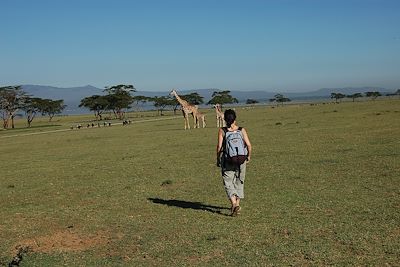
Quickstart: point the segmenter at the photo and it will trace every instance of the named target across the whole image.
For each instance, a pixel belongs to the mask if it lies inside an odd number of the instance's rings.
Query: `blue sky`
[[[0,85],[35,84],[65,87],[92,85],[100,88],[121,83],[132,84],[140,91],[168,91],[173,88],[184,89],[214,88],[235,90],[308,91],[329,87],[342,87],[377,86],[393,89],[400,88],[400,1],[380,0],[263,0],[131,0],[0,0]]]

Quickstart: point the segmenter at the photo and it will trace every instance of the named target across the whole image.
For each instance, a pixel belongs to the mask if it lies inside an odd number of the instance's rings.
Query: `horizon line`
[[[252,89],[248,90],[238,89],[234,90],[226,88],[222,89],[218,88],[207,88],[187,89],[185,88],[176,90],[182,91],[186,91],[207,90],[217,90],[221,91],[228,90],[232,92],[260,92],[275,93],[279,92],[288,93],[305,93],[314,92],[322,90],[326,90],[337,89],[337,90],[344,89],[354,89],[371,88],[375,88],[383,90],[396,90],[395,88],[391,89],[379,86],[361,86],[357,87],[353,86],[346,86],[342,87],[322,87],[318,89],[304,91],[304,90],[299,91],[295,91],[291,90],[287,91],[282,90],[280,91],[271,91],[267,89]],[[101,90],[105,89],[89,84],[81,86],[77,86],[65,87],[49,85],[33,84],[21,84],[22,87],[27,86],[33,86],[50,87],[60,89],[64,89],[83,88],[88,87],[95,88]],[[135,92],[155,92],[153,93],[162,92],[166,92],[170,91],[169,89],[165,90],[138,90]]]

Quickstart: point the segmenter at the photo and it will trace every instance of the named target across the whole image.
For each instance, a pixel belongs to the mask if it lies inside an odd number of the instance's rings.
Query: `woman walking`
[[[236,124],[236,114],[234,110],[229,109],[224,112],[224,119],[226,123],[226,127],[220,128],[218,133],[217,156],[217,164],[221,169],[224,186],[227,195],[231,203],[231,216],[237,216],[240,212],[241,209],[240,204],[240,200],[244,198],[244,183],[246,172],[246,164],[250,161],[251,157],[252,147],[246,130]]]

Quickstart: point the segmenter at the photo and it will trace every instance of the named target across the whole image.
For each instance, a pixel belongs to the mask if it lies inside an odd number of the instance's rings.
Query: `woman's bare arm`
[[[219,162],[220,155],[223,143],[223,139],[224,133],[223,135],[223,130],[220,128],[218,132],[218,141],[216,149],[217,163]]]
[[[252,148],[251,143],[248,136],[247,132],[243,127],[242,130],[243,138],[246,144],[248,151],[248,161],[250,161],[252,152]]]

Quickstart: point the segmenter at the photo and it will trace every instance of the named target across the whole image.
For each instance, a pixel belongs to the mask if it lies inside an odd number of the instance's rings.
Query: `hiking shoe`
[[[237,206],[233,208],[233,210],[231,214],[232,217],[234,217],[240,214],[241,207],[239,206]]]

